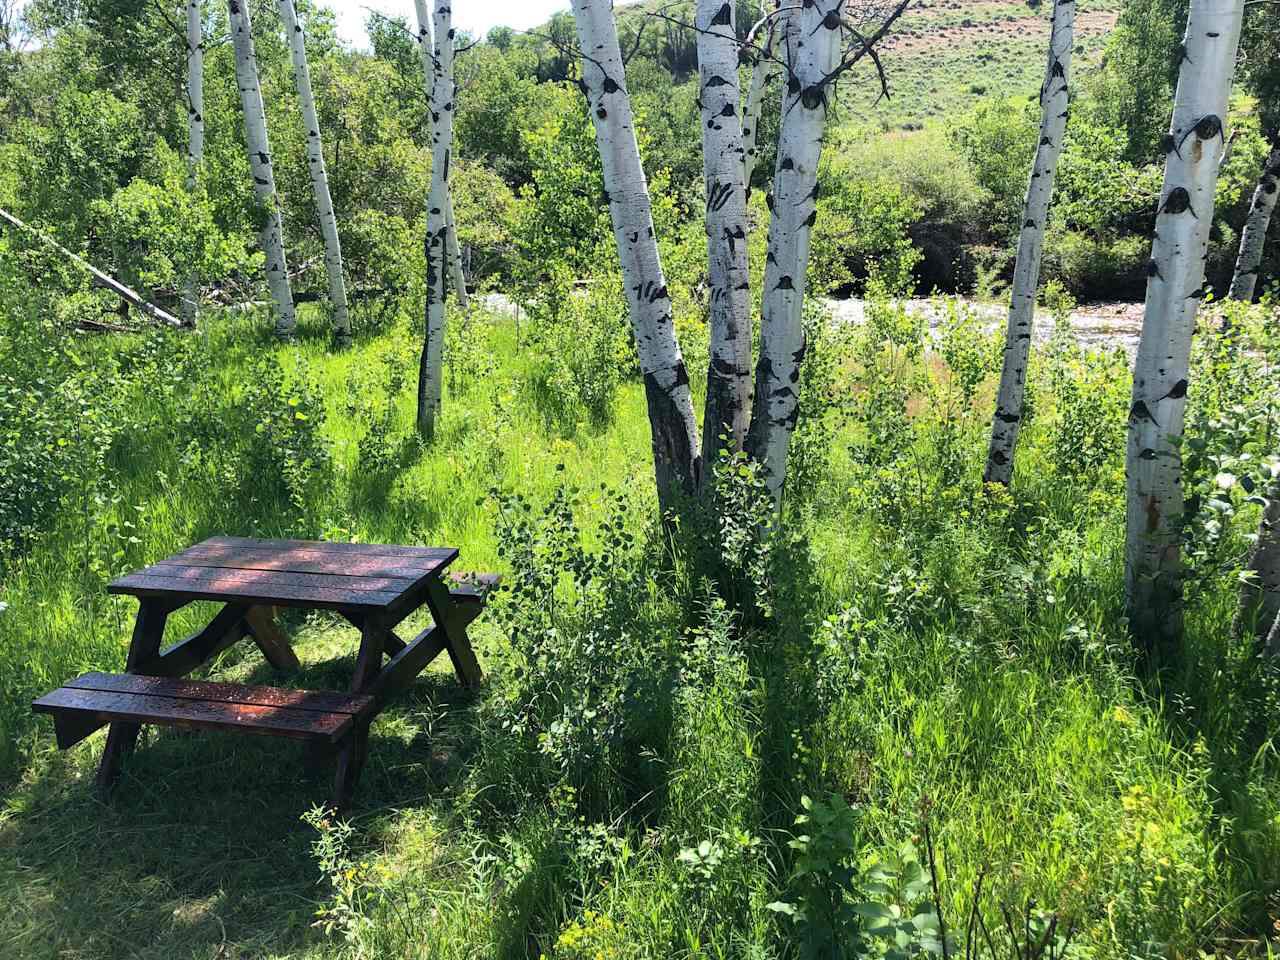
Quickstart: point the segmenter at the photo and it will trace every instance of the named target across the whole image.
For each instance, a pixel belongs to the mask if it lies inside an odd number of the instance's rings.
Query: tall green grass
[[[551,433],[528,387],[531,360],[509,322],[487,317],[473,332],[494,365],[455,377],[437,442],[424,448],[411,438],[414,335],[402,327],[363,336],[349,352],[332,354],[315,319],[295,345],[276,345],[253,319],[216,319],[193,341],[131,337],[77,341],[82,364],[125,392],[100,472],[68,487],[60,512],[5,572],[0,630],[5,790],[0,826],[0,952],[13,957],[790,957],[796,931],[767,905],[795,895],[793,835],[802,797],[838,793],[856,808],[854,847],[869,852],[918,836],[925,815],[940,850],[941,898],[951,917],[966,913],[981,875],[987,914],[1027,898],[1076,922],[1078,951],[1096,957],[1263,953],[1280,888],[1280,791],[1275,766],[1275,687],[1248,647],[1227,637],[1234,591],[1230,575],[1207,578],[1192,597],[1187,644],[1158,669],[1133,656],[1122,617],[1122,470],[1103,432],[1104,463],[1069,475],[1055,458],[1072,435],[1063,408],[1109,423],[1128,388],[1110,376],[1079,377],[1068,401],[1045,366],[1035,371],[1035,404],[1011,495],[978,486],[990,381],[955,376],[930,353],[884,349],[887,318],[818,341],[836,365],[810,406],[826,424],[798,440],[813,478],[765,558],[707,547],[691,519],[674,532],[655,523],[644,399],[634,381],[621,387],[611,425]],[[286,746],[211,735],[152,734],[133,759],[114,802],[100,805],[89,786],[101,735],[63,755],[27,711],[28,698],[88,668],[121,668],[133,605],[102,593],[107,579],[215,533],[333,537],[460,546],[460,568],[504,571],[517,591],[476,622],[475,642],[489,678],[479,698],[468,697],[440,664],[378,720],[349,830],[312,806],[328,794]],[[355,648],[355,632],[319,614],[289,621],[305,668],[301,678],[278,677],[248,649],[229,650],[209,673],[253,681],[342,687]],[[992,373],[991,344],[960,319],[948,355]],[[174,634],[197,627],[209,611],[198,606],[175,615]],[[898,431],[879,428],[906,383]],[[1062,362],[1107,371],[1104,359],[1073,354]],[[1232,529],[1237,550],[1254,517],[1245,509]]]

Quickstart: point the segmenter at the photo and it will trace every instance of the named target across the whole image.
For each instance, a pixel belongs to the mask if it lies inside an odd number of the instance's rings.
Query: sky
[[[528,29],[542,24],[556,11],[569,9],[569,0],[453,0],[453,18],[455,28],[481,38],[494,26],[504,25],[519,29]],[[403,16],[412,23],[415,17],[413,0],[319,0],[320,5],[332,7],[336,13],[339,38],[357,47],[368,47],[364,26],[369,8],[390,16]]]

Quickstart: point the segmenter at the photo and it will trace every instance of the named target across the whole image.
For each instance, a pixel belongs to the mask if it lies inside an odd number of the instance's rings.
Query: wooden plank
[[[433,625],[422,631],[389,661],[371,685],[368,692],[376,698],[380,706],[396,694],[408,688],[420,674],[446,647],[445,634],[438,626]]]
[[[427,602],[436,623],[441,626],[446,635],[446,645],[457,676],[464,685],[473,689],[479,686],[483,675],[466,633],[466,626],[479,611],[478,605],[473,603],[458,604],[440,579],[434,579],[427,584]]]
[[[113,674],[91,671],[67,683],[64,688],[122,694],[163,696],[173,698],[307,711],[319,713],[342,713],[360,715],[368,711],[374,702],[372,697],[342,692],[302,690],[236,683],[168,678],[129,674]]]
[[[275,623],[275,612],[271,607],[253,606],[246,614],[245,618],[254,639],[268,662],[276,669],[289,672],[297,672],[301,665],[288,639]]]
[[[140,664],[155,657],[161,644],[169,611],[173,605],[168,601],[143,598],[140,603],[126,663],[127,670],[136,670]],[[112,722],[96,777],[96,785],[100,794],[107,795],[118,779],[125,757],[134,749],[140,728],[138,722]]]
[[[304,586],[285,587],[259,586],[234,579],[214,579],[193,584],[169,578],[132,574],[109,585],[108,592],[148,596],[179,595],[186,599],[231,600],[247,601],[251,603],[329,609],[338,609],[344,607],[383,607],[397,599],[398,594],[389,592],[368,592]]]
[[[402,650],[406,644],[392,631],[387,629],[385,640],[385,651],[388,656],[393,656]],[[352,610],[343,610],[339,613],[353,626],[362,631],[365,618],[360,612]]]
[[[227,603],[205,628],[172,645],[135,667],[135,672],[154,676],[173,677],[184,676],[219,653],[233,645],[247,634],[247,625],[243,620],[248,608],[245,604]]]
[[[380,577],[414,581],[443,567],[444,561],[416,561],[406,558],[346,558],[314,554],[285,554],[268,551],[242,551],[237,553],[219,548],[176,555],[161,562],[165,567],[202,567],[230,570],[315,574],[342,579]],[[152,573],[154,565],[131,575],[166,575]]]
[[[131,727],[143,723],[204,729],[218,729],[303,739],[322,739],[334,742],[350,730],[357,719],[348,713],[328,712],[164,696],[77,689],[69,686],[54,691],[36,701],[33,707],[39,712],[56,714],[61,711],[82,713],[113,722],[113,726],[126,723]]]
[[[142,575],[158,576],[192,582],[200,582],[215,578],[234,579],[248,583],[276,585],[350,589],[371,592],[391,592],[402,591],[412,586],[420,574],[413,577],[358,576],[329,574],[314,574],[291,571],[267,570],[180,563],[175,561],[163,561],[138,572]]]
[[[355,555],[363,557],[441,559],[456,555],[457,548],[319,541],[247,538],[227,536],[214,536],[194,546],[223,546],[267,550],[299,550],[318,551],[333,555]]]

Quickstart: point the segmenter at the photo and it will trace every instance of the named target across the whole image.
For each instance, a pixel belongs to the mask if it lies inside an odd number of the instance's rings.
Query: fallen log
[[[95,284],[109,290],[126,302],[157,322],[173,326],[182,326],[181,321],[162,309],[146,301],[136,292],[98,269],[47,235],[0,208],[0,219],[28,233],[47,245],[55,249],[74,264],[90,274]]]

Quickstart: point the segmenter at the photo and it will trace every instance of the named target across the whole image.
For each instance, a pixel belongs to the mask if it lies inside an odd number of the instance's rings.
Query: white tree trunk
[[[469,305],[469,297],[454,216],[451,191],[446,196],[446,210],[447,232],[446,237],[448,265],[450,276],[450,285],[461,307],[465,310]]]
[[[759,128],[765,94],[770,83],[780,74],[782,65],[777,57],[779,52],[777,37],[785,34],[788,13],[783,12],[775,15],[765,28],[764,39],[760,44],[762,52],[757,55],[753,66],[742,118],[743,161],[745,190],[749,196],[751,188],[751,181],[758,158]]]
[[[318,119],[309,72],[304,33],[293,0],[278,0],[278,8],[291,51],[295,84],[301,107],[309,169],[313,186],[317,213],[325,246],[325,263],[333,312],[334,334],[339,344],[349,343],[351,331],[343,269],[343,260],[335,213],[329,188]]]
[[[173,326],[183,326],[183,323],[162,309],[146,301],[135,291],[92,265],[47,235],[22,221],[5,210],[0,208],[0,219],[19,229],[23,230],[57,251],[78,268],[90,274],[94,284],[114,293],[127,303],[157,322]]]
[[[799,372],[805,349],[802,315],[812,225],[816,219],[817,176],[830,98],[835,94],[830,79],[840,58],[842,0],[814,0],[790,15],[795,31],[788,31],[789,82],[784,86],[782,112],[763,291],[760,354],[757,363],[752,417],[747,445],[748,453],[763,464],[766,482],[777,507],[781,504],[790,441],[798,411]]]
[[[188,124],[188,141],[187,160],[188,172],[187,187],[188,193],[194,195],[203,158],[204,138],[203,58],[204,52],[203,21],[200,0],[185,0],[187,75],[186,87]],[[197,324],[199,295],[197,279],[189,268],[185,281],[181,312],[183,324],[192,327]]]
[[[291,337],[297,326],[283,243],[282,220],[271,162],[265,114],[255,56],[247,0],[228,0],[229,19],[234,48],[235,70],[242,106],[250,171],[260,211],[260,241],[265,254],[268,285],[277,307],[276,334],[282,337]]]
[[[432,98],[432,166],[425,240],[427,293],[426,304],[426,333],[420,362],[417,419],[419,433],[430,440],[434,435],[435,421],[440,408],[442,393],[443,355],[446,322],[448,177],[451,156],[454,109],[453,47],[454,35],[452,27],[450,0],[437,0],[434,15],[435,51],[430,63],[433,69]]]
[[[708,247],[710,290],[710,355],[704,412],[702,457],[705,465],[714,462],[722,445],[721,435],[727,435],[729,449],[742,450],[750,413],[752,336],[750,284],[748,272],[743,132],[737,112],[739,103],[738,50],[731,0],[697,0],[696,18],[706,200],[705,219]]]
[[[1007,485],[1012,478],[1016,445],[1024,409],[1025,378],[1032,336],[1046,223],[1059,159],[1066,130],[1069,100],[1069,77],[1076,7],[1076,0],[1054,0],[1047,66],[1040,96],[1042,115],[1039,141],[1025,198],[1006,334],[1003,365],[984,480]]]
[[[1244,0],[1192,0],[1175,96],[1164,177],[1148,274],[1145,315],[1135,363],[1127,454],[1126,592],[1130,625],[1136,639],[1150,649],[1178,642],[1182,632],[1182,577],[1179,526],[1184,507],[1179,446],[1182,435],[1192,335],[1203,284],[1208,237],[1213,218],[1219,155],[1225,147],[1223,128],[1241,28]]]
[[[1258,273],[1262,261],[1267,233],[1280,191],[1280,144],[1271,150],[1254,194],[1249,212],[1241,237],[1239,251],[1229,294],[1230,298],[1249,302],[1253,300]]]
[[[701,466],[697,425],[687,372],[675,334],[671,306],[653,227],[650,198],[640,158],[612,8],[612,0],[573,0],[576,33],[582,53],[581,76],[603,169],[603,176],[640,365],[643,374],[650,422],[656,479],[661,507],[672,508],[677,490],[692,495],[700,485]]]
[[[415,8],[419,27],[416,38],[423,70],[427,99],[434,118],[434,107],[436,72],[433,51],[433,40],[430,26],[431,18],[426,0],[415,0]],[[447,225],[446,242],[446,252],[451,286],[461,307],[466,308],[469,303],[467,287],[456,230],[451,196],[447,196],[445,209]]]

